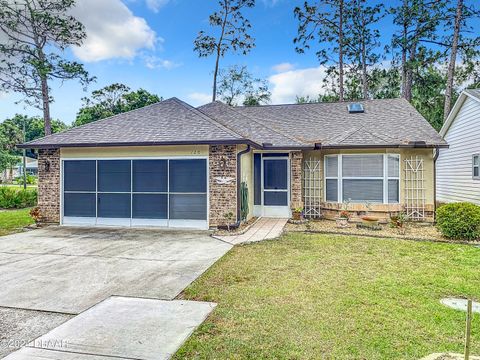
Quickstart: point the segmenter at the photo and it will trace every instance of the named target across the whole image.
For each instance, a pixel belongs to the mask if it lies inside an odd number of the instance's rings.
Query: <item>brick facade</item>
[[[209,169],[210,217],[210,226],[218,226],[226,223],[224,215],[230,212],[234,215],[231,222],[235,222],[237,213],[237,150],[236,145],[211,145],[209,151]]]
[[[293,209],[299,207],[303,207],[302,184],[302,175],[303,153],[300,151],[295,151],[291,153],[291,208]]]
[[[40,149],[38,156],[38,206],[40,209],[41,216],[40,221],[46,223],[60,223],[60,149]]]

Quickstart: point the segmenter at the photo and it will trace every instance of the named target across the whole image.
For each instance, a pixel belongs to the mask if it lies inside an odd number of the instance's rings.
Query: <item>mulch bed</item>
[[[253,217],[246,222],[242,222],[239,227],[234,230],[230,231],[218,229],[213,233],[213,235],[226,236],[232,236],[244,234],[259,218],[255,217]]]
[[[334,220],[327,220],[323,219],[310,221],[306,224],[298,225],[287,223],[285,231],[335,234],[363,236],[385,238],[391,238],[411,240],[446,242],[452,243],[473,244],[478,245],[480,242],[452,240],[443,237],[436,227],[430,224],[423,224],[410,222],[406,224],[405,234],[402,234],[397,228],[391,228],[389,224],[380,224],[380,230],[374,230],[363,228],[357,228],[356,223],[349,223],[348,227],[344,228],[338,228]]]

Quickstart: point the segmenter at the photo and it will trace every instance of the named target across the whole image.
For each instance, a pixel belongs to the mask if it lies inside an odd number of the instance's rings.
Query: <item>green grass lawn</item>
[[[310,235],[289,233],[278,240],[236,247],[184,291],[181,298],[217,302],[218,306],[176,354],[174,358],[229,359],[417,359],[430,353],[446,351],[462,352],[465,314],[445,307],[439,303],[440,298],[447,296],[472,296],[480,300],[480,247],[435,243],[325,235]],[[476,314],[473,323],[473,353],[480,354],[480,315]]]
[[[0,236],[6,235],[15,232],[24,227],[33,223],[33,219],[29,215],[30,208],[25,209],[15,210],[10,210],[0,211]]]

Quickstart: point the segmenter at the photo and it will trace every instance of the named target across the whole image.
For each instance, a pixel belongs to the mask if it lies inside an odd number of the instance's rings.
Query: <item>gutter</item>
[[[241,151],[237,154],[237,222],[238,226],[241,222],[241,203],[240,205],[241,196],[240,192],[241,186],[241,156],[251,151],[251,147],[250,144],[247,144],[247,148],[245,150]]]
[[[437,199],[436,194],[437,190],[436,179],[436,163],[440,153],[439,149],[441,148],[437,147],[435,148],[435,152],[433,160],[433,172],[434,170],[433,177],[434,182],[433,187],[433,193],[434,201],[433,208],[434,206],[434,211],[433,218],[435,223],[436,221]]]

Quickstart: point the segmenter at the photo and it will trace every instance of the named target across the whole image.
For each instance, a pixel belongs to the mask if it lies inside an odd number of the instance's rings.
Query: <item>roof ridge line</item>
[[[343,134],[333,138],[332,137],[331,143],[333,139],[334,140],[339,143],[345,140],[357,132],[362,128],[360,127],[354,127],[354,128],[350,130]]]
[[[191,105],[175,97],[171,98],[171,99],[184,106],[189,110],[192,112],[198,113],[204,118],[215,126],[225,131],[230,132],[231,135],[234,135],[246,140],[248,140],[254,142],[250,139],[245,138],[245,137],[229,128],[224,125]]]
[[[77,129],[84,127],[88,125],[97,124],[104,121],[109,120],[119,115],[121,115],[136,111],[136,110],[148,108],[153,106],[158,105],[166,101],[174,99],[175,98],[163,99],[162,97],[163,100],[144,106],[140,108],[132,109],[125,112],[120,113],[112,115],[102,119],[96,120],[77,126],[73,126],[63,131],[61,131],[57,133],[53,133],[37,139],[34,139],[22,144],[28,144],[37,140],[40,139],[48,138],[55,135],[59,134],[63,134],[71,131]]]
[[[231,107],[231,111],[232,110],[236,113],[256,123],[285,137],[289,139],[297,142],[301,144],[307,144],[307,142],[305,142],[295,137],[285,134],[281,131],[274,127],[269,126],[262,123],[255,119],[251,118],[251,117],[240,112],[235,109],[235,107]],[[227,107],[229,105],[223,104]]]

